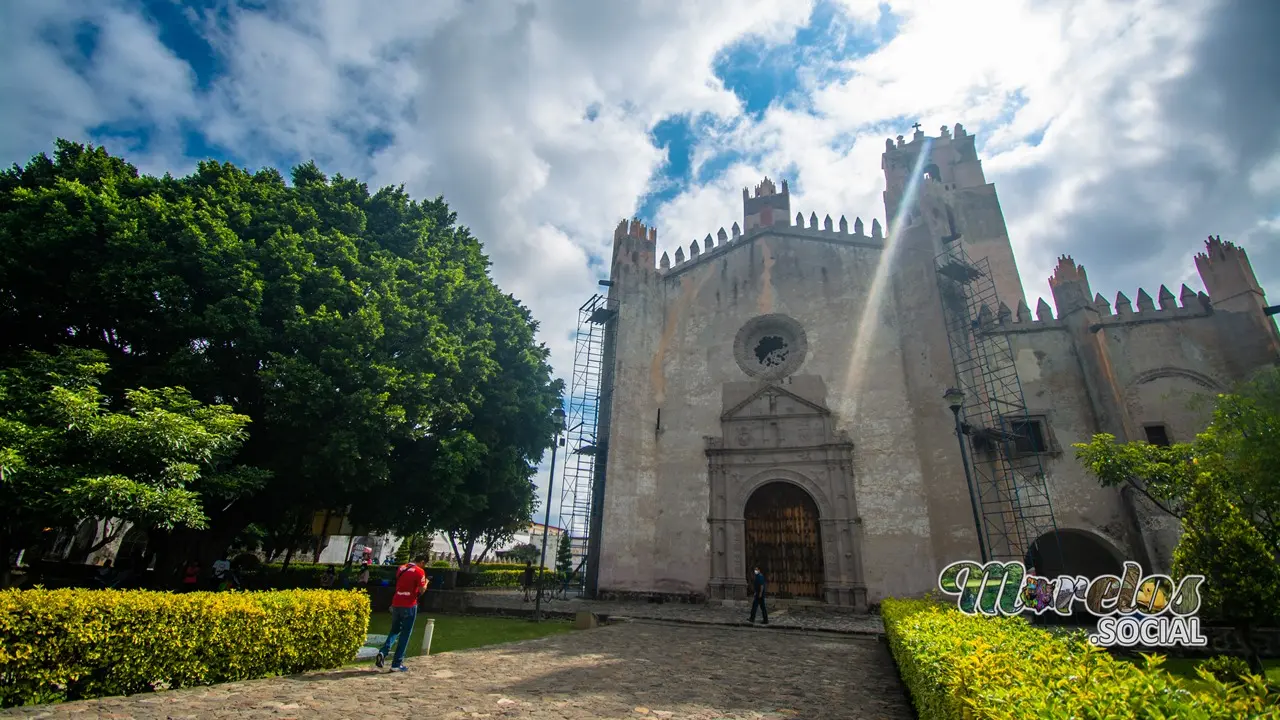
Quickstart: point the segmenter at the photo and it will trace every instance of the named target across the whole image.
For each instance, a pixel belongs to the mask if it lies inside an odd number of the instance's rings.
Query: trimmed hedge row
[[[1082,632],[1058,635],[1031,626],[1022,618],[969,616],[934,601],[885,599],[881,611],[890,647],[919,716],[933,720],[1012,720],[1016,718],[1066,719],[1085,718],[1172,718],[1196,720],[1275,717],[1277,697],[1262,677],[1252,676],[1239,683],[1225,684],[1202,672],[1202,682],[1192,689],[1158,668],[1162,658],[1149,656],[1147,669],[1114,659],[1106,650],[1090,645]]]
[[[161,592],[63,589],[0,590],[0,707],[135,693],[339,667],[351,660],[366,638],[370,609],[368,594],[356,591],[299,590],[260,592],[170,594]]]
[[[523,574],[523,570],[509,569],[501,569],[497,570],[486,570],[471,576],[469,586],[474,588],[489,587],[520,587]]]

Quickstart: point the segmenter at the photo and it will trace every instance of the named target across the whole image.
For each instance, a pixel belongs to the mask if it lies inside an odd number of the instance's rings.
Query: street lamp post
[[[977,498],[970,469],[963,428],[960,418],[960,411],[964,403],[964,394],[962,390],[955,388],[948,388],[943,396],[954,417],[955,425],[955,432],[959,443],[963,468],[970,498],[981,558],[984,565],[988,562],[988,556]]]
[[[543,531],[535,604],[534,623],[541,622],[542,580],[546,557],[549,532],[549,523],[553,489],[557,450],[563,440],[561,436],[565,426],[565,411],[559,405],[553,412],[555,432],[553,442],[548,485],[548,492]]]

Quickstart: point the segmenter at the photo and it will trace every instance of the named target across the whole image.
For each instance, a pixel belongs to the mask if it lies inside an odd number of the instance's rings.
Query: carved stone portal
[[[747,599],[751,563],[764,562],[779,566],[764,569],[772,588],[804,598],[813,587],[825,603],[865,611],[867,606],[861,554],[861,521],[857,513],[852,459],[853,443],[845,432],[835,432],[833,415],[826,405],[826,387],[818,376],[794,376],[770,381],[725,383],[720,437],[707,437],[705,451],[709,462],[711,557],[709,598]],[[791,488],[779,487],[778,482],[800,489],[813,503],[806,502]],[[757,558],[747,557],[751,549]]]

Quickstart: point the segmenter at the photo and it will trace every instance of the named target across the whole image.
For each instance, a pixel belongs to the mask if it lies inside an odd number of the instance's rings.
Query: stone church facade
[[[1280,339],[1243,248],[1212,238],[1194,260],[1207,293],[1138,290],[1136,304],[1120,292],[1112,303],[1091,288],[1084,268],[1064,256],[1049,281],[1056,307],[1028,308],[995,187],[986,181],[972,136],[959,126],[886,143],[884,203],[889,223],[905,207],[892,243],[880,226],[795,213],[787,184],[766,180],[744,196],[742,223],[657,259],[655,229],[626,220],[615,231],[608,303],[614,311],[605,343],[601,412],[602,471],[596,478],[590,583],[602,597],[655,594],[716,599],[745,598],[752,565],[764,565],[774,592],[860,610],[887,597],[926,593],[949,561],[978,558],[978,538],[954,417],[941,396],[958,381],[938,283],[939,257],[956,247],[981,265],[998,298],[974,320],[1007,345],[1025,406],[1021,452],[1034,453],[1049,497],[1063,564],[1083,574],[1098,574],[1132,558],[1151,570],[1167,570],[1178,527],[1139,496],[1099,486],[1076,461],[1071,445],[1104,431],[1124,441],[1187,442],[1206,424],[1208,409],[1189,402],[1193,396],[1219,393],[1260,367],[1280,361]]]

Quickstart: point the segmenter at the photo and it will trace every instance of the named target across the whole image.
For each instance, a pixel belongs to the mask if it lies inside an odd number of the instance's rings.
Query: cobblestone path
[[[544,601],[542,608],[548,611],[573,613],[584,610],[613,617],[666,620],[689,623],[719,625],[748,625],[749,602],[729,607],[714,604],[660,603],[584,600],[573,598],[566,600]],[[880,634],[884,632],[881,618],[877,615],[833,612],[814,608],[794,609],[769,607],[770,626],[780,628],[793,628],[843,633]],[[531,611],[534,603],[524,601],[520,591],[481,591],[469,593],[470,606],[478,608],[505,609]]]
[[[364,667],[297,676],[5,711],[0,717],[149,719],[154,718],[416,718],[657,719],[686,720],[793,719],[797,720],[862,719],[909,720],[913,717],[886,646],[874,639],[748,628],[704,627],[646,622],[629,622],[523,642],[407,660],[410,673],[383,673]]]

